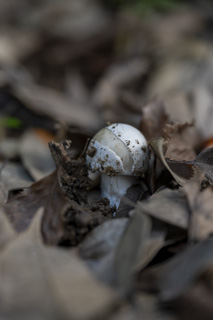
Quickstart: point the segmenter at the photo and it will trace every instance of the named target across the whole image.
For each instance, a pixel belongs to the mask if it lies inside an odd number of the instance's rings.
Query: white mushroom
[[[148,151],[146,139],[139,130],[127,124],[115,123],[100,130],[90,142],[87,151],[86,161],[89,169],[93,172],[101,172],[101,190],[102,196],[108,198],[111,206],[115,205],[117,209],[124,194],[125,195],[128,188],[136,183],[138,177],[142,177],[146,171],[148,166]]]

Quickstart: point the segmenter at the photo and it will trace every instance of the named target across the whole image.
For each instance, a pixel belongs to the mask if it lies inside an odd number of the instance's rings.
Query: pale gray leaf
[[[117,248],[117,251],[115,257],[115,266],[117,282],[118,286],[127,292],[131,289],[134,277],[134,269],[137,265],[141,258],[145,252],[145,248],[146,242],[150,235],[151,229],[151,221],[148,216],[142,214],[137,211],[135,211],[131,218],[127,228],[124,233]]]
[[[159,191],[152,195],[148,200],[136,203],[136,209],[143,213],[149,214],[151,216],[167,223],[184,229],[188,228],[190,213],[188,206],[187,200],[183,192],[179,190],[164,189],[164,190]]]

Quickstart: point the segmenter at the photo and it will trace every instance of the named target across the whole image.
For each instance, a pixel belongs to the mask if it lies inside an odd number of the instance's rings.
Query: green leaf
[[[21,127],[22,123],[23,122],[19,119],[15,117],[4,117],[0,119],[0,128],[8,128],[17,129]]]

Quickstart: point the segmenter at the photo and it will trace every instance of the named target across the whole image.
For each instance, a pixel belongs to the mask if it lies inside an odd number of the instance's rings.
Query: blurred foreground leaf
[[[175,0],[132,0],[134,1],[128,0],[112,0],[112,4],[119,7],[126,7],[135,11],[140,14],[145,15],[149,14],[156,10],[170,10],[175,9],[181,5],[179,1]]]

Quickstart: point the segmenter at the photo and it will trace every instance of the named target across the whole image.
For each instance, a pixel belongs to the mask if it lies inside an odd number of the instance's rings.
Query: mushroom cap
[[[89,169],[94,172],[97,171],[111,176],[120,175],[127,175],[142,176],[148,168],[148,151],[146,139],[142,133],[131,125],[119,123],[115,123],[100,130],[90,141],[87,151],[86,161]]]

